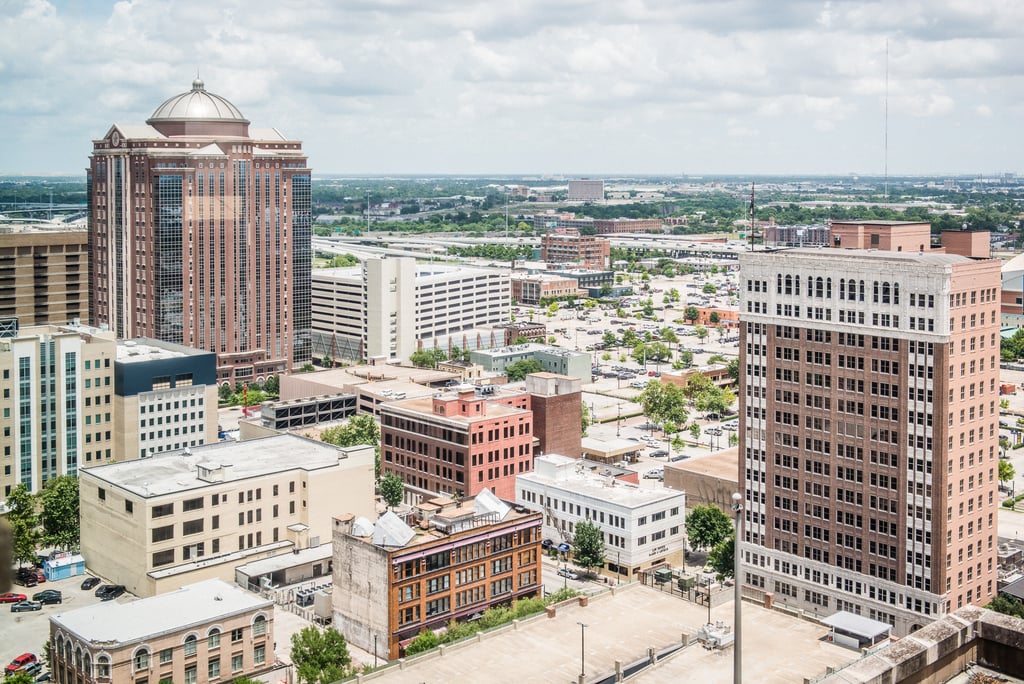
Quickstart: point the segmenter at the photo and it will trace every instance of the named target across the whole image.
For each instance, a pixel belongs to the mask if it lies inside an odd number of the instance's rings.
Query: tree
[[[279,397],[280,385],[279,376],[275,375],[270,375],[263,384],[263,390],[267,395],[275,398]]]
[[[687,421],[688,416],[685,406],[685,399],[680,388],[674,384],[658,382],[649,382],[637,397],[645,415],[654,423],[663,425],[669,422],[683,424]]]
[[[618,346],[618,338],[615,333],[609,330],[604,333],[602,337],[602,341],[603,345],[607,348],[612,348]]]
[[[309,625],[291,636],[291,659],[301,684],[330,684],[346,677],[351,659],[344,636],[331,626],[322,631],[314,625]]]
[[[581,436],[587,436],[587,431],[589,427],[593,422],[589,407],[584,400],[582,403],[581,418]]]
[[[709,315],[709,322],[716,325],[720,322],[720,317],[718,311],[712,311]]]
[[[708,331],[706,327],[702,325],[697,325],[694,329],[694,333],[698,338],[701,342],[708,337]]]
[[[436,647],[442,643],[441,639],[434,631],[424,628],[405,648],[404,652],[405,656],[409,656],[428,651]]]
[[[426,368],[432,368],[436,366],[436,359],[434,355],[430,350],[420,349],[413,352],[410,356],[410,361],[415,367]]]
[[[699,441],[701,434],[701,428],[699,424],[695,422],[690,425],[689,430],[691,436],[695,441]]]
[[[34,684],[35,678],[27,672],[23,670],[20,670],[14,673],[9,673],[4,680],[4,684]]]
[[[573,539],[574,555],[574,561],[588,572],[590,568],[603,566],[605,561],[605,546],[599,529],[588,519],[576,525]]]
[[[360,415],[352,417],[345,425],[324,429],[320,434],[321,441],[343,447],[361,445],[365,444],[374,446],[375,454],[375,478],[380,478],[380,431],[378,425],[371,415]]]
[[[696,306],[687,306],[684,310],[683,317],[691,323],[691,326],[699,317],[699,312]]]
[[[1000,460],[998,466],[998,478],[1001,483],[1013,480],[1015,476],[1015,469],[1012,463],[1007,460]]]
[[[685,524],[686,532],[692,547],[698,549],[702,548],[713,549],[734,533],[732,521],[721,509],[713,505],[698,505],[687,516]]]
[[[20,483],[11,490],[5,502],[8,508],[7,519],[10,526],[13,540],[13,550],[14,560],[20,564],[35,563],[37,559],[36,548],[40,537],[39,530],[39,517],[36,511],[34,498],[28,491],[24,484]]]
[[[709,282],[704,284],[702,291],[705,294],[717,294],[717,287],[713,283]]]
[[[543,368],[539,361],[532,359],[523,359],[507,366],[505,370],[507,377],[510,382],[520,381],[524,379],[526,375],[534,373],[541,372]]]
[[[733,577],[734,571],[734,559],[735,535],[732,535],[715,546],[708,554],[708,561],[714,568],[716,573],[721,577]]]
[[[693,353],[687,350],[679,353],[679,360],[683,368],[689,368],[693,363]]]
[[[404,484],[400,477],[393,473],[386,473],[380,478],[379,486],[381,495],[388,507],[392,509],[401,504],[404,498]]]
[[[994,611],[1020,618],[1024,618],[1024,605],[1020,600],[1013,596],[1000,593],[985,607]]]
[[[739,357],[729,360],[727,366],[727,371],[729,375],[735,383],[739,381],[739,370],[740,372]]]
[[[77,477],[70,475],[65,475],[47,480],[38,497],[42,506],[41,521],[43,528],[42,539],[45,544],[67,550],[78,548],[80,528],[79,505],[79,483]]]
[[[226,383],[221,385],[218,389],[218,395],[220,400],[224,402],[228,401],[233,397],[233,393],[229,384]]]

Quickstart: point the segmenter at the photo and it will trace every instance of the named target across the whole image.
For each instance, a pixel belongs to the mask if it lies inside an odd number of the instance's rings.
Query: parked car
[[[87,590],[91,589],[100,583],[100,579],[96,577],[87,577],[81,584],[81,590]]]
[[[579,575],[574,570],[567,568],[560,568],[557,573],[558,575],[566,578],[575,580],[579,579]]]
[[[24,594],[18,593],[8,592],[0,595],[0,603],[14,603],[26,600],[27,596]]]
[[[62,592],[58,590],[49,589],[33,594],[32,600],[45,604],[58,604],[62,603]]]
[[[656,468],[648,471],[644,473],[644,479],[656,479],[663,480],[664,476],[664,471],[660,468]]]
[[[28,612],[41,610],[42,604],[39,602],[27,600],[26,600],[11,604],[10,610],[12,613],[17,612]]]
[[[124,594],[126,590],[123,585],[101,585],[95,592],[95,596],[99,598],[103,601],[107,601],[112,600]]]
[[[50,682],[52,679],[52,672],[46,672],[39,675],[35,680],[37,682]]]
[[[33,672],[37,671],[41,667],[36,655],[32,653],[23,653],[12,660],[6,667],[6,674],[10,675],[20,671]]]
[[[651,452],[650,455],[652,457],[662,457],[667,456],[669,452],[663,449],[658,449]]]

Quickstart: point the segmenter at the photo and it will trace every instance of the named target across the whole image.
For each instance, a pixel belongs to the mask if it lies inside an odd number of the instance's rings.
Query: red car
[[[31,653],[24,653],[12,660],[6,668],[6,675],[10,675],[20,671],[24,671],[33,673],[39,670],[40,666],[36,655]]]
[[[14,603],[26,600],[26,595],[17,593],[8,592],[0,595],[0,603]]]

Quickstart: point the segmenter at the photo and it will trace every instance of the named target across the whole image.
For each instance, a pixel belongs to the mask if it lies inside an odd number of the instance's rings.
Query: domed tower
[[[208,90],[198,77],[189,91],[173,96],[158,106],[144,124],[114,124],[93,146],[88,179],[90,190],[90,323],[109,326],[121,338],[148,337],[217,353],[217,383],[232,384],[260,381],[309,362],[311,236],[310,173],[300,140],[289,140],[275,128],[254,128],[231,101]]]
[[[146,123],[167,137],[186,136],[226,136],[249,137],[249,121],[241,113],[236,106],[225,98],[207,91],[202,80],[198,78],[193,81],[192,90],[170,98],[158,107]]]

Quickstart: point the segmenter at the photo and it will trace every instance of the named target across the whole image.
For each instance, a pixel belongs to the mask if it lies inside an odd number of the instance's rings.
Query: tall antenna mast
[[[885,66],[885,86],[884,109],[884,132],[883,136],[884,158],[884,199],[885,205],[887,208],[889,203],[888,186],[888,104],[889,82],[889,48],[888,39],[886,39]]]
[[[749,230],[750,236],[750,246],[752,252],[754,249],[754,230],[755,226],[754,221],[754,215],[755,211],[754,202],[755,184],[752,180],[751,188],[749,212],[749,220],[750,226]]]

